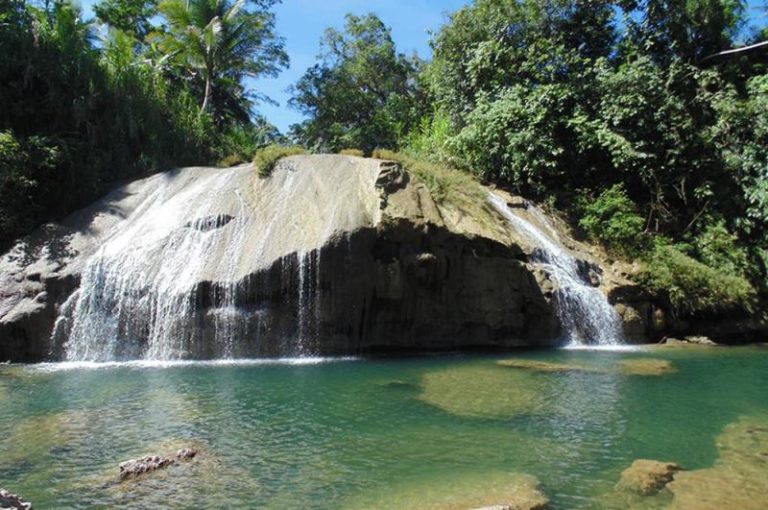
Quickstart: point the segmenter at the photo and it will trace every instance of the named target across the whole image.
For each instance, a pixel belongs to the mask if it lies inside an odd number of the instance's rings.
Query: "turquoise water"
[[[691,470],[709,467],[719,459],[715,441],[727,425],[744,416],[765,416],[768,411],[768,348],[725,348],[654,349],[640,352],[554,351],[492,356],[447,356],[411,358],[258,363],[87,366],[49,365],[0,367],[0,485],[31,500],[39,508],[404,508],[433,491],[451,491],[461,479],[469,485],[460,491],[488,492],[495,479],[502,485],[506,472],[535,475],[555,509],[601,508],[601,496],[612,489],[622,470],[638,457],[674,461]],[[193,464],[122,484],[115,483],[118,463],[145,454],[170,454],[183,445],[195,445],[203,452]],[[670,360],[675,371],[661,375],[632,375],[622,370],[620,362],[643,358]],[[547,372],[498,366],[495,361],[512,358],[572,364],[587,369]]]

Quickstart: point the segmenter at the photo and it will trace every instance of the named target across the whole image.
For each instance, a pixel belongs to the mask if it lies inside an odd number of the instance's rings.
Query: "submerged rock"
[[[497,365],[508,368],[516,368],[532,370],[542,372],[552,372],[552,373],[573,371],[580,372],[597,372],[601,371],[595,368],[572,364],[540,361],[523,359],[498,360]]]
[[[422,378],[420,400],[452,414],[469,417],[502,418],[525,414],[537,413],[545,408],[547,400],[547,381],[533,372],[508,370],[499,367],[478,365],[454,367],[425,374]]]
[[[165,468],[175,463],[173,459],[158,456],[154,456],[147,456],[123,462],[119,464],[119,478],[121,481],[138,477],[145,474]]]
[[[631,466],[623,471],[620,479],[617,485],[618,489],[628,490],[645,496],[655,494],[672,481],[676,473],[683,470],[678,464],[653,460],[639,459],[633,462]]]
[[[186,447],[177,451],[176,456],[177,459],[186,460],[192,459],[192,458],[196,457],[198,453],[199,453],[197,449],[193,448]]]
[[[620,362],[621,372],[627,375],[650,376],[659,376],[674,373],[678,370],[669,360],[650,358],[642,358],[640,359],[633,359],[623,360]]]
[[[32,504],[23,500],[21,496],[0,488],[0,509],[5,510],[32,510],[33,508]]]
[[[716,442],[720,455],[713,467],[678,473],[668,487],[674,496],[670,510],[718,510],[729,508],[744,510],[765,510],[768,506],[768,415],[746,416],[727,426]]]
[[[387,508],[402,510],[495,510],[499,509],[522,510],[546,510],[550,502],[541,489],[538,479],[531,475],[520,473],[498,472],[452,475],[428,479],[400,486],[388,487],[386,492],[362,495],[342,507],[352,510],[378,509]]]

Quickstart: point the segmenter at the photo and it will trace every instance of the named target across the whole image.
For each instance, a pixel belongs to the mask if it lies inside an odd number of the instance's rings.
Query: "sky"
[[[288,106],[289,93],[287,89],[301,77],[307,68],[313,65],[320,50],[319,43],[325,29],[331,27],[342,29],[347,12],[359,15],[372,12],[377,14],[387,26],[391,27],[394,40],[400,52],[410,54],[415,51],[423,58],[430,58],[429,32],[437,30],[447,19],[447,15],[468,4],[471,0],[285,0],[275,8],[277,22],[277,33],[285,39],[286,49],[291,61],[290,68],[285,70],[276,78],[249,80],[248,86],[276,101],[278,105],[261,104],[256,110],[285,133],[291,125],[300,122],[303,118],[301,114]],[[764,0],[749,0],[748,14],[760,25],[766,25],[764,15],[755,13]],[[92,6],[99,0],[81,0],[86,18],[93,17]]]
[[[290,68],[285,70],[276,78],[249,80],[247,85],[278,102],[277,106],[262,104],[256,109],[283,132],[287,132],[291,125],[302,121],[302,115],[287,105],[290,96],[287,89],[299,79],[309,67],[315,64],[324,30],[329,27],[341,29],[344,23],[344,16],[348,13],[360,15],[372,12],[377,14],[387,26],[392,28],[393,37],[399,51],[409,55],[415,51],[423,58],[430,57],[429,44],[429,31],[438,29],[446,20],[448,14],[457,10],[469,0],[285,0],[275,8],[277,33],[285,39],[285,48],[291,60]],[[86,18],[93,17],[92,6],[99,0],[80,0]]]

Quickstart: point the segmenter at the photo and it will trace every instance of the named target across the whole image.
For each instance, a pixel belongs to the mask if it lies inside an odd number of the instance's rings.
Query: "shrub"
[[[271,145],[257,151],[254,156],[253,162],[259,176],[263,178],[269,177],[278,161],[284,157],[301,154],[306,154],[306,150],[297,146],[289,146]]]
[[[689,314],[740,309],[750,311],[756,294],[755,290],[747,279],[741,276],[728,273],[719,268],[713,268],[690,257],[676,247],[665,242],[658,241],[647,257],[645,273],[641,275],[641,281],[647,289],[656,295],[666,297],[675,312]]]
[[[432,115],[424,116],[417,127],[408,133],[401,143],[405,148],[406,152],[417,157],[437,162],[448,161],[452,159],[449,148],[450,141],[453,134],[453,129],[449,115],[443,110],[436,108]]]
[[[737,244],[737,237],[728,231],[723,220],[710,222],[696,238],[694,242],[698,258],[708,265],[730,274],[745,276],[749,267],[749,258],[745,249]]]
[[[350,148],[348,149],[344,149],[338,152],[341,155],[360,157],[364,157],[364,153],[363,151],[359,149]]]
[[[224,168],[232,167],[240,164],[244,163],[244,159],[241,155],[237,154],[232,154],[225,157],[218,162],[217,166]]]
[[[597,241],[603,243],[609,251],[618,255],[636,256],[644,249],[644,220],[638,213],[635,205],[626,193],[623,184],[616,184],[601,193],[596,199],[592,200],[585,196],[579,200],[582,214],[579,224],[593,241]]]

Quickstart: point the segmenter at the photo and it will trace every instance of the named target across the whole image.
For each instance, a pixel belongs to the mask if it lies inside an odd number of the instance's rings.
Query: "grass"
[[[347,148],[349,149],[344,149],[340,151],[339,150],[339,155],[353,156],[358,157],[364,157],[364,153],[361,149]]]
[[[474,209],[479,204],[485,204],[487,200],[487,194],[484,188],[472,175],[445,165],[419,160],[405,154],[387,150],[380,149],[373,152],[373,158],[396,161],[401,164],[408,172],[429,189],[435,201],[439,204],[451,203],[460,207]]]
[[[297,146],[290,146],[270,145],[256,152],[253,159],[253,163],[259,176],[263,178],[269,177],[280,159],[293,155],[306,154],[306,150]]]

